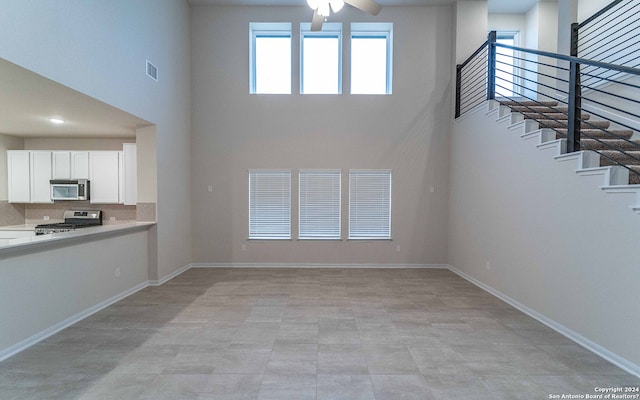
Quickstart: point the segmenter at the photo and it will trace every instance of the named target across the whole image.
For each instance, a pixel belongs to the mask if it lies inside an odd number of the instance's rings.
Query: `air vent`
[[[158,71],[157,67],[147,60],[146,61],[146,74],[152,79],[156,81],[158,81]]]

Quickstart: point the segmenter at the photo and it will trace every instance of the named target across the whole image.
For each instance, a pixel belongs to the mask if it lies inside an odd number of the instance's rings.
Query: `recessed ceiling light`
[[[55,124],[61,124],[65,122],[64,120],[57,118],[49,118],[49,121]]]

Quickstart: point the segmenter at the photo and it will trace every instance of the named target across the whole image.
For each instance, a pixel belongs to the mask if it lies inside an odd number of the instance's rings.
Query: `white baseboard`
[[[7,348],[0,350],[0,362],[47,338],[72,325],[111,305],[149,286],[149,282],[145,281],[133,287],[68,318],[13,345]]]
[[[149,286],[159,286],[174,278],[179,275],[192,268],[193,264],[189,264],[184,266],[170,274],[169,274],[158,280],[149,280]]]
[[[399,269],[418,268],[441,269],[446,269],[450,266],[446,264],[365,264],[367,263],[359,264],[355,263],[343,264],[309,263],[193,263],[190,267],[197,268],[339,268],[352,269],[382,269],[395,268]]]
[[[461,277],[519,310],[566,337],[579,345],[592,352],[636,377],[640,378],[640,366],[633,363],[606,349],[576,332],[543,315],[480,281],[460,270],[448,265],[447,268]]]

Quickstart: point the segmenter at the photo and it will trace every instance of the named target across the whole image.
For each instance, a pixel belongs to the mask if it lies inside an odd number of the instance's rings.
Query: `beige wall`
[[[449,34],[452,17],[451,7],[391,7],[383,9],[375,21],[394,22],[394,61],[393,94],[385,96],[349,96],[349,56],[343,58],[343,95],[300,95],[295,77],[292,95],[250,95],[248,65],[249,21],[291,21],[293,25],[293,60],[298,58],[298,23],[310,21],[309,7],[193,7],[192,11],[193,93],[192,182],[193,261],[204,263],[315,263],[429,264],[446,262],[446,229],[448,145],[447,140],[451,95],[451,39]],[[347,173],[350,168],[393,168],[392,241],[364,242],[304,242],[295,240],[297,216],[297,171],[302,168],[337,168],[343,170],[343,237],[346,237]],[[252,168],[287,168],[293,171],[292,204],[294,241],[248,241],[248,169]],[[331,17],[332,22],[343,22],[343,33],[348,37],[349,22],[375,20],[347,6],[340,14]],[[343,40],[343,54],[349,55],[349,40]],[[298,63],[294,61],[294,76],[297,77]],[[206,191],[210,184],[214,193]]]
[[[98,240],[86,240],[81,243],[70,241],[12,253],[5,252],[0,255],[0,320],[4,322],[0,334],[0,360],[38,339],[45,333],[51,334],[62,323],[75,316],[85,314],[87,310],[137,287],[144,287],[147,283],[148,256],[147,251],[148,231],[138,231],[107,235]],[[116,278],[116,267],[120,272]]]
[[[454,6],[453,34],[455,39],[455,64],[459,64],[463,62],[487,40],[488,28],[488,8],[486,0],[458,0]]]
[[[596,13],[606,6],[611,3],[611,0],[578,0],[578,8],[577,12],[578,18],[578,22],[582,22]]]
[[[156,126],[143,127],[136,130],[136,138],[138,185],[137,199],[138,203],[157,203],[157,165]]]
[[[602,176],[580,177],[575,173],[577,163],[554,161],[555,150],[538,150],[533,140],[522,140],[521,131],[507,130],[505,124],[499,125],[482,110],[453,122],[451,145],[451,184],[449,226],[449,264],[546,318],[586,344],[640,374],[640,320],[637,316],[637,306],[640,302],[640,271],[637,267],[640,259],[640,248],[637,244],[640,233],[640,217],[628,207],[636,202],[635,195],[610,195],[601,190]]]
[[[0,57],[152,123],[157,126],[158,226],[151,233],[157,236],[157,257],[149,258],[158,264],[150,267],[150,279],[158,279],[171,274],[191,262],[190,245],[190,77],[189,6],[185,0],[114,0],[106,1],[65,0],[63,8],[57,1],[13,2],[4,6],[0,18]],[[158,67],[160,79],[156,82],[145,75],[145,63],[147,59]],[[181,190],[175,190],[175,182],[180,182]]]
[[[136,143],[136,138],[124,139],[88,138],[24,138],[24,149],[28,150],[109,150],[122,151],[122,143]]]
[[[526,14],[488,14],[488,30],[518,32],[518,37],[519,43],[516,44],[517,47],[523,47],[526,42]]]

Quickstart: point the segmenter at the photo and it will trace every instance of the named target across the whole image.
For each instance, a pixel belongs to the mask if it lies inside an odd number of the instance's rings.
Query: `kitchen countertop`
[[[0,242],[0,255],[15,252],[22,251],[44,246],[63,244],[66,242],[80,242],[85,238],[96,238],[100,236],[104,236],[116,234],[126,231],[147,229],[157,223],[155,222],[132,222],[130,223],[103,225],[95,227],[77,229],[73,231],[25,237],[6,240],[4,243]],[[36,224],[26,224],[22,225],[6,226],[0,228],[2,230],[34,230]]]
[[[37,224],[23,224],[19,225],[3,226],[0,227],[0,231],[34,231]],[[49,223],[48,221],[45,223]],[[55,220],[54,222],[51,223],[55,223]]]

